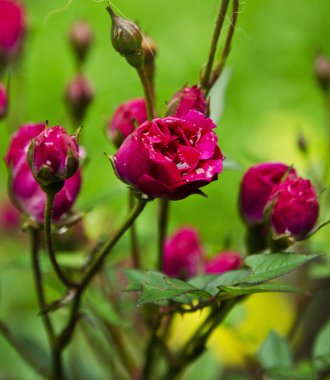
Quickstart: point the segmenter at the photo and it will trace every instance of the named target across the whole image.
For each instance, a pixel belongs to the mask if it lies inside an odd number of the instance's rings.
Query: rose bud
[[[85,59],[93,41],[93,34],[90,26],[87,22],[83,21],[76,21],[72,26],[69,35],[69,40],[78,62],[82,63]]]
[[[46,194],[42,190],[33,176],[27,162],[27,158],[28,150],[31,140],[43,132],[45,128],[45,124],[26,124],[21,127],[13,136],[5,158],[6,163],[10,173],[9,189],[11,198],[15,207],[23,213],[28,215],[41,224],[43,220],[46,200]],[[72,177],[65,181],[64,188],[55,196],[55,200],[53,208],[53,218],[56,222],[66,213],[70,210],[79,192],[81,181],[80,169]]]
[[[224,158],[217,143],[218,139],[214,131],[215,125],[211,119],[196,111],[191,111],[182,119],[172,117],[158,118],[144,123],[127,137],[113,158],[113,163],[118,177],[137,191],[151,197],[157,197],[172,200],[182,199],[194,193],[201,194],[200,188],[217,179],[218,175],[222,170]]]
[[[143,98],[137,98],[125,102],[118,107],[115,112],[111,120],[109,125],[108,132],[109,139],[113,142],[116,147],[119,147],[127,136],[134,131],[135,127],[135,122],[140,125],[147,120],[147,114],[146,103]]]
[[[22,6],[19,2],[11,0],[0,0],[0,72],[10,62],[17,57],[21,50],[22,46],[23,38],[25,33],[26,27],[25,18],[25,14],[24,10]]]
[[[91,85],[83,75],[78,75],[70,82],[66,88],[65,97],[73,119],[75,123],[80,124],[83,120],[88,107],[93,99],[93,90]]]
[[[4,118],[6,116],[7,112],[7,104],[8,106],[7,94],[6,90],[0,81],[0,120]]]
[[[209,274],[221,274],[228,271],[237,269],[243,265],[243,261],[239,253],[233,252],[221,252],[213,258],[205,262],[204,267],[205,272]]]
[[[295,240],[302,240],[313,228],[317,220],[319,212],[319,204],[315,188],[313,186],[309,180],[298,177],[289,176],[289,177],[273,189],[272,193],[269,199],[269,204],[272,208],[271,213],[271,225],[273,230],[276,235],[286,235],[293,238]]]
[[[109,4],[106,8],[112,20],[111,35],[111,41],[113,46],[115,50],[126,58],[129,64],[136,68],[140,68],[143,64],[144,56],[142,46],[142,33],[140,29],[133,21],[120,17],[113,12],[113,11]]]
[[[164,273],[171,277],[178,277],[182,279],[187,279],[192,277],[197,274],[200,265],[202,260],[203,253],[199,238],[198,233],[194,228],[188,227],[182,227],[171,236],[166,239],[164,250]]]
[[[241,216],[247,225],[252,226],[262,223],[263,219],[264,210],[270,195],[274,187],[280,183],[284,178],[286,174],[290,171],[290,176],[295,176],[296,174],[295,170],[290,168],[285,164],[274,162],[268,162],[264,163],[258,164],[249,169],[244,175],[241,183],[240,194],[240,206]]]
[[[329,87],[330,81],[330,60],[326,57],[322,55],[318,55],[315,61],[315,74],[316,78],[318,81],[321,88],[325,91],[327,91]]]
[[[184,86],[180,91],[175,94],[168,104],[167,115],[172,115],[180,118],[186,114],[191,110],[195,110],[200,112],[206,115],[208,111],[208,104],[204,94],[200,87],[196,85],[191,87]]]
[[[64,180],[69,178],[74,175],[79,165],[79,149],[75,136],[70,136],[62,126],[56,126],[55,127],[47,128],[40,134],[31,141],[28,153],[28,162],[34,177],[43,188],[55,184],[63,184]]]

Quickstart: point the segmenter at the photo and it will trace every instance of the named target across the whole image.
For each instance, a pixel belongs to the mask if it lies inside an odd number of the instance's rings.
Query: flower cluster
[[[281,163],[273,162],[267,162],[251,167],[245,174],[242,180],[240,194],[240,206],[242,218],[249,227],[253,227],[257,225],[264,225],[265,227],[270,223],[271,232],[275,237],[285,235],[296,240],[301,240],[311,231],[317,220],[319,212],[319,206],[316,191],[311,182],[298,176],[295,169],[291,168]]]
[[[163,269],[165,274],[171,277],[177,277],[185,279],[191,278],[199,273],[214,274],[220,274],[232,270],[237,269],[242,266],[243,262],[240,254],[233,252],[220,252],[211,259],[205,259],[203,250],[197,230],[191,227],[185,226],[178,230],[166,239],[164,250]]]

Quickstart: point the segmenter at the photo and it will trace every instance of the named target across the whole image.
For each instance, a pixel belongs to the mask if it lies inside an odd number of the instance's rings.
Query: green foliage
[[[279,336],[276,332],[272,331],[268,336],[262,345],[258,354],[258,357],[263,368],[268,369],[280,367],[283,368],[292,368],[292,361],[291,352],[289,346],[287,342],[283,337]]]
[[[314,359],[317,370],[321,371],[330,370],[330,320],[321,331],[318,336],[314,347],[313,354]]]

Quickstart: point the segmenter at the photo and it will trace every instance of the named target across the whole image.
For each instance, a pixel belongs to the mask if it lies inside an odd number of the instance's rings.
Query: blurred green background
[[[170,231],[183,224],[194,225],[199,229],[207,254],[212,255],[229,244],[230,248],[242,251],[244,246],[244,228],[239,218],[237,199],[239,184],[243,172],[250,164],[267,160],[277,160],[296,165],[302,175],[315,174],[318,161],[324,157],[328,137],[323,101],[313,75],[314,58],[318,49],[330,56],[330,2],[326,0],[249,0],[241,3],[240,14],[226,73],[228,80],[223,110],[217,129],[220,146],[225,156],[241,165],[241,170],[225,170],[218,180],[204,189],[209,199],[196,196],[171,204]],[[123,101],[143,94],[137,75],[124,59],[114,52],[109,39],[110,21],[105,9],[106,1],[78,0],[64,1],[25,0],[29,29],[24,58],[17,69],[11,73],[10,111],[8,120],[0,123],[0,156],[5,156],[10,134],[22,123],[49,120],[51,125],[71,126],[63,99],[64,87],[76,72],[73,56],[67,42],[68,31],[73,21],[81,19],[90,22],[96,39],[83,70],[95,88],[95,98],[84,123],[82,142],[89,156],[89,162],[84,171],[84,182],[76,209],[94,208],[88,220],[89,235],[95,236],[116,226],[126,213],[126,200],[125,187],[114,176],[110,165],[103,152],[113,153],[114,149],[105,136],[105,126],[117,106]],[[164,112],[166,103],[185,83],[194,84],[198,82],[201,65],[205,63],[219,0],[127,0],[112,2],[124,15],[136,21],[156,42],[158,47],[156,87],[157,91],[157,108],[160,114]],[[20,245],[18,249],[12,238],[1,236],[0,255],[0,319],[9,319],[24,330],[36,328],[34,296],[26,258],[20,268],[14,258],[28,255],[28,247]],[[138,227],[147,252],[152,255],[155,248],[155,205],[149,205],[138,223]],[[297,138],[302,132],[305,136],[313,154],[313,171],[297,148]],[[0,368],[17,362],[17,357],[4,341],[0,338]],[[5,197],[7,177],[5,165],[0,163],[0,193]],[[11,373],[12,377],[23,380],[31,378],[21,366]],[[319,239],[321,248],[328,237],[325,231]]]

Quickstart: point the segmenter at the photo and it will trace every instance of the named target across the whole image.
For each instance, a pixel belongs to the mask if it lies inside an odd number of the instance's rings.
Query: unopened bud
[[[84,21],[76,21],[72,26],[69,35],[69,40],[78,62],[83,62],[85,59],[93,41],[93,34],[89,24]]]
[[[0,82],[0,120],[4,118],[6,116],[7,112],[8,104],[7,93],[5,88]]]
[[[329,87],[330,81],[330,62],[328,58],[322,55],[318,55],[315,61],[315,74],[321,88],[325,91],[327,91]]]
[[[79,125],[83,120],[88,107],[93,99],[93,90],[91,85],[83,75],[78,75],[69,83],[66,89],[65,97],[69,107],[73,120]]]

